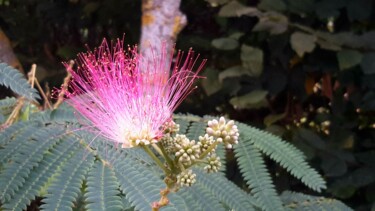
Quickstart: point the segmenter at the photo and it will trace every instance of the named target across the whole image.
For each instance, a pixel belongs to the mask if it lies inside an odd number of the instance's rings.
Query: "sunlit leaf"
[[[350,68],[355,66],[361,62],[362,58],[362,54],[357,51],[353,50],[344,50],[337,53],[337,57],[340,69],[341,70],[349,69]]]
[[[281,12],[286,10],[286,5],[283,0],[261,0],[259,4],[258,3],[258,8],[268,11],[277,11]]]
[[[287,30],[288,26],[288,18],[285,16],[281,14],[276,12],[271,11],[263,14],[259,17],[259,22],[254,26],[253,31],[268,31],[272,34],[279,34],[283,33]]]
[[[203,74],[206,78],[205,80],[202,80],[202,85],[205,91],[208,96],[213,94],[220,90],[222,88],[222,84],[219,82],[218,77],[219,72],[217,70],[210,68],[206,68],[206,69]]]
[[[224,79],[234,77],[239,77],[244,75],[248,75],[250,76],[252,75],[250,71],[241,66],[233,66],[219,73],[219,77],[218,75],[219,81],[221,81],[221,83]]]
[[[237,40],[233,38],[217,38],[219,39],[215,39],[212,41],[212,45],[216,48],[222,50],[232,50],[237,48],[238,46],[239,45]]]
[[[248,7],[242,4],[237,1],[231,1],[231,2],[227,4],[221,8],[218,15],[222,17],[239,17],[243,15],[255,16],[261,13],[260,12],[257,8],[252,7]]]
[[[232,98],[231,100],[230,98],[230,102],[235,108],[240,109],[248,108],[247,109],[255,108],[259,108],[263,107],[267,105],[266,97],[268,93],[267,91],[261,90],[256,90],[242,96]]]
[[[282,113],[280,114],[271,114],[265,117],[264,119],[264,123],[267,127],[282,119],[286,116],[286,113]]]
[[[375,53],[367,53],[363,55],[363,58],[361,64],[362,69],[365,74],[371,74],[375,73]]]
[[[263,52],[261,49],[246,45],[242,45],[241,48],[241,56],[242,66],[246,69],[250,71],[252,76],[258,76],[262,73],[263,69]]]
[[[291,40],[290,40],[292,48],[293,48],[300,57],[303,57],[305,53],[309,53],[313,51],[316,45],[315,43],[317,39],[315,35],[311,35],[304,33],[300,32],[296,32],[291,35]]]
[[[209,4],[213,7],[216,7],[223,4],[227,3],[229,0],[204,0],[207,1],[209,3],[211,3]]]

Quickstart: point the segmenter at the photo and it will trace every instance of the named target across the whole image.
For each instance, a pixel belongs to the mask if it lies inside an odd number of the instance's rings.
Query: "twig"
[[[152,211],[159,211],[160,208],[165,206],[169,204],[169,198],[168,200],[167,196],[170,192],[169,188],[168,187],[160,191],[161,198],[160,199],[158,202],[153,202],[152,205]]]
[[[46,82],[45,85],[45,91],[46,89],[45,94],[47,98],[47,99],[51,99],[51,93],[50,88],[48,82]],[[46,101],[43,106],[45,109],[46,107]]]
[[[64,80],[60,93],[59,93],[57,102],[53,105],[53,109],[57,109],[62,103],[64,99],[65,92],[67,91],[69,82],[72,76],[70,72],[68,70],[67,74],[67,75],[64,79]],[[69,64],[68,69],[69,70],[72,69],[73,65],[74,65],[74,61],[72,59]]]
[[[46,93],[45,93],[37,79],[38,78],[35,78],[35,82],[36,86],[38,89],[44,100],[46,105],[47,105],[49,109],[52,109],[52,107],[49,101],[49,98],[48,98]]]
[[[24,104],[25,100],[25,98],[23,97],[21,97],[17,99],[17,103],[15,107],[10,115],[4,124],[6,126],[11,125],[17,118]]]
[[[36,64],[32,64],[30,72],[28,74],[28,80],[31,85],[32,88],[34,88],[34,83],[36,71]]]

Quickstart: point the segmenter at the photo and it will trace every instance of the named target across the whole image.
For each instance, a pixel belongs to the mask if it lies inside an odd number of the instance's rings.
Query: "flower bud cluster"
[[[219,157],[215,154],[213,154],[207,157],[207,161],[208,165],[205,166],[204,169],[207,173],[213,173],[218,172],[221,166],[222,165],[220,161],[220,157]]]
[[[175,141],[173,137],[179,130],[180,126],[173,121],[172,120],[167,122],[163,125],[164,133],[164,134],[161,140],[161,142],[168,153],[174,153],[176,149],[175,148]]]
[[[231,120],[227,122],[226,121],[224,117],[220,117],[219,122],[215,119],[211,121],[208,121],[208,126],[206,130],[207,134],[216,138],[218,142],[223,142],[226,148],[230,149],[234,146],[233,145],[238,143],[238,141],[239,133],[236,125],[235,125],[233,120]]]
[[[215,141],[213,137],[208,135],[208,134],[203,135],[205,136],[199,136],[199,141],[198,143],[200,147],[201,151],[202,152],[206,151]],[[215,152],[215,149],[212,149],[212,152],[211,150],[210,154]]]
[[[177,125],[173,120],[169,120],[171,121],[167,121],[163,126],[164,132],[166,134],[175,134],[179,131],[180,127],[178,123]]]
[[[182,187],[187,186],[185,187],[189,187],[193,185],[196,181],[196,174],[191,171],[193,170],[186,170],[177,175],[177,184]]]
[[[174,174],[177,182],[175,184],[181,187],[190,187],[195,181],[195,174],[189,169],[193,166],[199,165],[208,173],[218,172],[222,165],[220,158],[215,152],[218,145],[222,143],[224,144],[226,148],[232,148],[233,145],[238,143],[239,133],[237,127],[234,123],[234,121],[226,121],[223,116],[219,120],[213,119],[212,121],[208,121],[208,126],[206,129],[206,134],[199,136],[199,141],[191,140],[186,136],[181,134],[177,134],[179,127],[180,126],[172,121],[167,122],[164,126],[164,135],[161,140],[162,149],[169,155],[166,165]]]
[[[182,165],[188,166],[192,164],[195,160],[199,158],[200,154],[200,146],[193,140],[189,140],[185,135],[181,135],[177,134],[175,138],[175,147],[176,153],[175,151],[175,156]]]

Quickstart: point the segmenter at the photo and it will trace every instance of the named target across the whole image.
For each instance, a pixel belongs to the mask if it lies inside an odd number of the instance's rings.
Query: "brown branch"
[[[169,200],[167,196],[170,192],[169,188],[168,187],[160,191],[161,198],[160,199],[158,202],[153,202],[152,205],[152,211],[159,211],[161,207],[167,206],[169,204]]]
[[[37,79],[38,78],[35,78],[35,82],[36,86],[41,94],[43,98],[45,103],[44,104],[48,106],[49,109],[52,109],[52,107],[49,101],[49,98],[48,98],[46,93],[45,93]]]

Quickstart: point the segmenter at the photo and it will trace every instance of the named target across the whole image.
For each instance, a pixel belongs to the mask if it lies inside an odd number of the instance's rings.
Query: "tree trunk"
[[[145,50],[150,47],[150,46],[154,48],[156,52],[160,52],[162,42],[165,41],[168,49],[170,49],[174,44],[176,40],[177,35],[183,28],[187,24],[187,20],[185,15],[181,12],[179,8],[181,0],[142,0],[142,25],[141,32],[140,51],[142,55],[148,58],[153,58],[148,56],[151,52]]]

